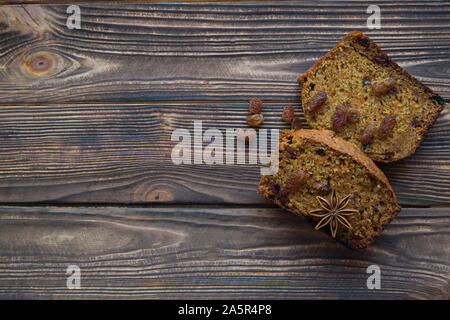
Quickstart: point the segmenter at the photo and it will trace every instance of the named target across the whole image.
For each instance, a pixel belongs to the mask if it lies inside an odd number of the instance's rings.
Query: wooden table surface
[[[203,120],[203,128],[245,128],[248,100],[255,96],[264,100],[265,128],[285,128],[280,119],[281,107],[291,104],[301,113],[297,77],[329,50],[349,31],[357,29],[372,37],[394,60],[448,101],[450,96],[450,1],[379,1],[382,29],[369,31],[366,26],[368,1],[160,3],[110,3],[78,1],[81,11],[81,30],[66,27],[68,3],[55,2],[0,1],[0,73],[0,298],[240,298],[313,299],[328,298],[449,299],[450,267],[450,109],[446,107],[414,155],[395,164],[382,166],[404,210],[368,250],[355,251],[331,240],[325,233],[315,231],[303,218],[289,214],[262,199],[255,191],[260,175],[258,165],[175,165],[171,160],[171,133],[178,128],[193,130],[193,120]],[[381,267],[381,289],[368,290],[366,268],[372,264]],[[81,289],[67,289],[66,267],[77,264],[81,270]]]

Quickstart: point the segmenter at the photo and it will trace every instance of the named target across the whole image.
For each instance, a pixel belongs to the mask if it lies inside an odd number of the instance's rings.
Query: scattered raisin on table
[[[352,109],[347,112],[347,121],[350,123],[355,123],[359,120],[360,116],[360,113],[357,111]]]
[[[292,106],[285,106],[283,109],[282,115],[282,119],[284,122],[291,123],[293,119],[294,115],[294,107]]]
[[[249,102],[249,112],[253,114],[260,114],[262,111],[263,104],[261,100],[257,98],[252,98]]]
[[[302,124],[300,118],[296,117],[292,120],[291,125],[291,129],[295,130],[299,130],[302,129]]]
[[[377,131],[377,127],[375,125],[369,124],[364,130],[362,135],[361,138],[361,142],[363,145],[367,145],[373,138],[375,135]]]
[[[287,179],[286,182],[286,186],[285,186],[288,191],[294,191],[301,187],[306,181],[308,177],[308,176],[304,171],[300,170],[291,174]]]
[[[333,113],[332,121],[333,129],[336,133],[337,132],[342,129],[342,127],[346,124],[347,120],[347,112],[346,108],[342,105],[339,105],[336,109],[334,115]]]
[[[254,114],[246,117],[246,120],[249,126],[254,127],[256,127],[260,125],[264,122],[264,118],[262,114]]]
[[[327,99],[327,95],[325,91],[320,91],[320,92],[313,96],[309,101],[306,106],[306,110],[309,112],[312,112],[316,110],[325,103]]]
[[[387,92],[391,89],[396,85],[396,83],[395,79],[389,79],[384,81],[378,82],[376,82],[372,84],[372,90],[374,94],[379,95],[383,94]]]
[[[387,115],[382,121],[379,128],[378,135],[381,137],[385,137],[389,135],[392,131],[396,123],[396,117],[392,115]]]

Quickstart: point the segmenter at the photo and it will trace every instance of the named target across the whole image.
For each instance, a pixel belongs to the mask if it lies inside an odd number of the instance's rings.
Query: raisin
[[[311,83],[308,88],[309,92],[314,90],[315,86],[315,84],[313,83]]]
[[[423,125],[423,121],[422,120],[418,121],[417,119],[413,119],[411,122],[411,126],[415,127],[419,127]]]
[[[330,186],[326,184],[319,183],[319,185],[317,189],[318,194],[321,196],[327,196],[331,191]]]
[[[279,189],[279,190],[276,195],[277,200],[281,202],[283,204],[287,202],[288,202],[288,192],[284,188],[280,186]]]
[[[372,58],[372,61],[377,64],[383,66],[389,66],[390,64],[389,60],[384,56],[376,56]]]
[[[364,79],[363,82],[363,86],[370,85],[370,80],[368,79]]]
[[[437,95],[434,95],[431,99],[436,103],[439,105],[442,105],[440,106],[444,105],[444,100],[441,96]]]
[[[351,110],[347,112],[347,122],[351,123],[355,123],[359,120],[360,116],[360,113],[358,111],[351,109]]]
[[[292,144],[293,140],[293,136],[291,135],[290,135],[286,137],[286,140],[288,144]]]
[[[381,82],[376,82],[372,84],[372,90],[374,94],[378,95],[383,94],[387,92],[391,89],[396,85],[396,81],[393,79],[389,79]]]
[[[395,125],[396,121],[396,117],[392,115],[387,115],[382,121],[379,128],[378,135],[381,137],[385,137],[389,135],[392,131]]]
[[[325,91],[320,91],[320,92],[313,96],[309,101],[306,106],[306,110],[309,112],[313,112],[316,110],[325,103],[327,99],[327,95]]]
[[[347,120],[347,113],[346,109],[343,105],[339,105],[336,109],[334,114],[332,118],[333,123],[332,123],[334,132],[337,132],[342,129],[342,127],[346,124]]]
[[[324,156],[325,154],[325,148],[321,147],[322,148],[319,148],[315,150],[316,154],[321,155],[319,156]]]
[[[369,38],[362,37],[360,37],[356,39],[357,43],[363,47],[367,49],[369,47],[370,43],[371,42],[367,39]]]
[[[292,147],[288,145],[284,145],[284,147],[283,152],[287,154],[290,158],[295,159],[296,159],[297,155],[297,154],[296,150]]]
[[[294,107],[292,106],[285,106],[283,109],[282,115],[282,119],[284,122],[291,123],[294,117]]]
[[[286,182],[286,189],[289,191],[294,191],[296,190],[305,183],[308,177],[306,173],[305,172],[300,170],[300,171],[292,173],[287,179]]]
[[[361,137],[361,142],[363,145],[367,145],[373,138],[375,135],[377,131],[377,129],[375,125],[369,124],[364,130],[364,131]]]
[[[388,94],[396,95],[398,92],[396,88],[395,87],[391,88],[388,92]]]
[[[257,127],[258,126],[264,122],[264,118],[262,114],[254,114],[246,117],[246,120],[249,126],[253,127]]]
[[[262,111],[263,104],[261,100],[257,98],[252,98],[249,102],[249,112],[253,114],[260,114]]]
[[[292,120],[291,125],[291,129],[295,130],[299,130],[302,129],[302,124],[300,118],[296,117]]]
[[[331,191],[330,187],[326,184],[320,183],[316,181],[315,181],[311,176],[309,180],[312,187],[320,196],[324,196],[328,195]]]
[[[269,187],[271,194],[269,196],[270,200],[271,199],[275,198],[278,193],[280,190],[280,185],[276,184],[271,184]]]

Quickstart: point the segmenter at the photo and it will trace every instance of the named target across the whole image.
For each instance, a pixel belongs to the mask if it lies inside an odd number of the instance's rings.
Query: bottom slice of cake
[[[333,237],[355,248],[365,248],[374,240],[398,213],[401,209],[397,202],[395,194],[383,172],[355,145],[344,140],[328,130],[284,130],[280,132],[279,145],[279,169],[276,174],[269,176],[263,176],[258,187],[258,192],[265,198],[293,213],[310,217],[317,229],[326,230]]]

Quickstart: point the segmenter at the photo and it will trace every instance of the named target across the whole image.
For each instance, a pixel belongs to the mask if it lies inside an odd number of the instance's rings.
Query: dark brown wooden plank
[[[210,299],[245,298],[270,298],[297,299],[301,298],[390,299],[447,299],[449,294],[450,262],[449,242],[450,228],[450,209],[404,209],[398,217],[375,242],[372,246],[364,251],[351,250],[332,240],[324,233],[316,230],[302,218],[276,209],[235,208],[225,209],[191,207],[185,208],[113,208],[1,207],[0,215],[0,298],[206,298]],[[66,267],[77,264],[81,269],[81,290],[66,289]],[[381,290],[367,290],[366,283],[368,276],[366,270],[369,265],[378,265],[381,270]]]
[[[260,165],[208,165],[204,164],[176,165],[171,161],[171,150],[179,141],[171,141],[171,135],[174,129],[188,129],[193,137],[194,120],[203,120],[203,131],[210,128],[218,128],[224,136],[226,129],[248,128],[245,119],[249,105],[236,103],[209,104],[196,103],[156,104],[68,104],[41,106],[1,106],[0,114],[0,201],[6,203],[45,201],[88,203],[145,203],[149,202],[262,204],[267,203],[255,192],[260,176]],[[382,167],[392,183],[401,204],[412,206],[441,205],[450,203],[450,191],[448,187],[450,179],[450,108],[445,109],[415,154],[399,163]],[[264,108],[265,122],[261,128],[289,128],[281,120],[282,104],[265,103]]]
[[[389,1],[376,2],[382,7],[382,30],[367,30],[366,25],[368,1],[310,2],[263,3],[155,4],[93,4],[81,6],[82,21],[81,30],[70,30],[66,27],[67,5],[15,6],[0,7],[0,103],[90,101],[127,101],[224,100],[243,101],[254,95],[273,101],[298,101],[297,77],[337,43],[342,36],[354,29],[365,31],[402,66],[447,99],[450,98],[449,60],[450,46],[450,4],[440,1],[407,1],[393,4]],[[51,68],[39,74],[23,68],[24,62],[40,63],[36,57],[39,52],[54,62]]]

